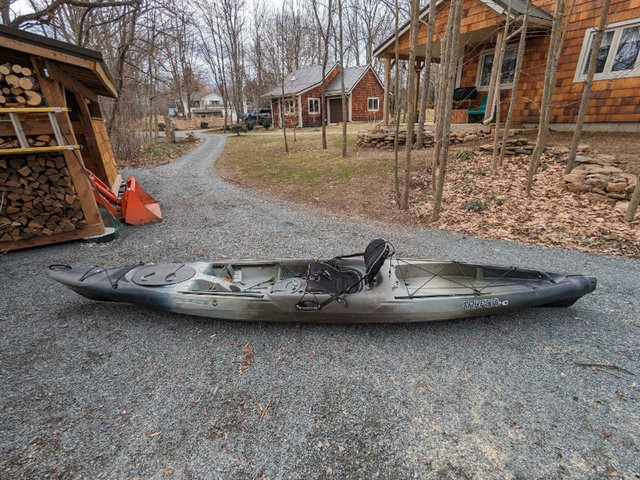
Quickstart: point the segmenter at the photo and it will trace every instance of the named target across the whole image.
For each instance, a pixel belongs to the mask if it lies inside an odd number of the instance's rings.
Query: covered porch
[[[458,61],[452,118],[453,124],[468,124],[493,118],[495,105],[493,97],[493,87],[500,76],[502,107],[506,111],[507,102],[503,102],[511,95],[516,64],[518,39],[526,6],[524,0],[511,0],[511,17],[509,33],[505,39],[504,31],[508,5],[487,0],[465,0],[464,15],[461,21]],[[427,5],[421,12],[415,63],[408,66],[410,42],[408,22],[399,31],[398,65],[395,59],[395,36],[389,37],[374,53],[385,64],[383,111],[383,125],[389,125],[392,111],[391,101],[394,69],[404,69],[415,76],[414,101],[418,101],[425,64],[425,48],[427,41],[427,27],[429,14]],[[538,48],[539,39],[547,36],[551,26],[552,16],[538,7],[530,6],[525,58],[533,61],[533,50]],[[431,64],[439,64],[441,60],[441,45],[446,27],[450,2],[441,1],[437,3]],[[505,47],[505,52],[502,65],[498,66],[493,61],[495,51]],[[523,70],[527,67],[524,61]],[[519,91],[524,87],[518,86]]]

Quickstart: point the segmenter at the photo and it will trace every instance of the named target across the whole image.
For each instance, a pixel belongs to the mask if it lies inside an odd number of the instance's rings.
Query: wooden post
[[[385,72],[384,89],[383,112],[384,125],[389,126],[390,98],[389,92],[391,80],[391,60],[388,54],[385,58]]]
[[[415,68],[415,80],[414,103],[414,110],[417,114],[418,110],[418,106],[420,86],[420,76],[422,68],[422,64],[420,61],[416,61]],[[415,115],[411,122],[416,123],[417,121]]]

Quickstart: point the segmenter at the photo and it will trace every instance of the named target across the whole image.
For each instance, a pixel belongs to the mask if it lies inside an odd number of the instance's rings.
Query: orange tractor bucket
[[[94,195],[97,203],[105,207],[114,215],[117,220],[121,220],[130,225],[142,225],[159,222],[163,221],[159,203],[147,193],[133,177],[127,179],[123,196],[120,200],[115,193],[103,182],[91,172],[87,171],[91,182]]]

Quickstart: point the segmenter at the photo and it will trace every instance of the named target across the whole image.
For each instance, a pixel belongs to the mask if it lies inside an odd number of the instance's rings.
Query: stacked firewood
[[[29,147],[39,147],[56,146],[57,144],[55,138],[51,135],[42,135],[34,136],[26,136]],[[19,141],[16,136],[10,137],[0,137],[0,149],[10,149],[21,148]]]
[[[0,66],[0,107],[15,105],[22,105],[34,107],[39,106],[43,103],[43,98],[41,93],[39,84],[31,68],[17,64],[5,63]]]
[[[0,156],[0,242],[14,241],[39,236],[49,236],[63,232],[67,232],[86,227],[87,223],[82,212],[81,205],[65,162],[65,157],[41,154],[22,157]]]

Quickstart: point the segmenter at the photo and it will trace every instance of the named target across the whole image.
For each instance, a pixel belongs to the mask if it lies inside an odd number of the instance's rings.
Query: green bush
[[[241,133],[247,132],[247,128],[248,127],[243,124],[233,124],[228,127],[228,130],[232,132],[232,133],[236,133],[239,137]]]
[[[458,159],[468,161],[473,159],[473,150],[468,148],[465,148],[457,150],[454,156]]]
[[[484,202],[481,200],[474,199],[469,201],[465,202],[464,207],[466,210],[478,212],[485,210],[488,207],[487,202]]]
[[[208,122],[200,122],[200,128],[203,129],[208,128],[209,125]]]
[[[262,126],[267,130],[271,128],[272,124],[271,120],[267,118],[263,118],[261,122]]]
[[[255,123],[251,122],[249,122],[244,125],[246,125],[246,129],[250,131],[254,129],[255,125]]]

